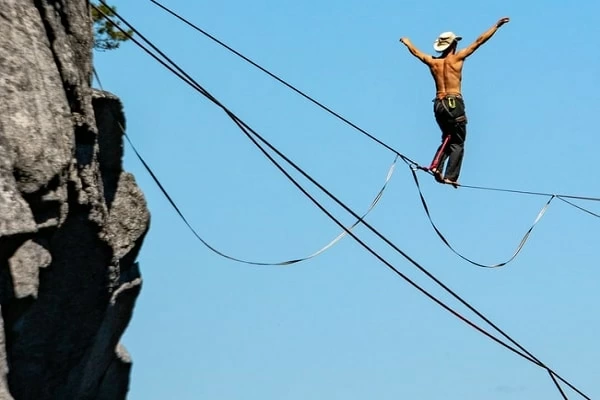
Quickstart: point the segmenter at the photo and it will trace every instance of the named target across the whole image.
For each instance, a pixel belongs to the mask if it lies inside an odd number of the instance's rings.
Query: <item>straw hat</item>
[[[433,45],[435,51],[441,53],[443,52],[451,45],[456,41],[459,41],[463,38],[459,36],[452,32],[445,32],[440,34],[436,40]]]

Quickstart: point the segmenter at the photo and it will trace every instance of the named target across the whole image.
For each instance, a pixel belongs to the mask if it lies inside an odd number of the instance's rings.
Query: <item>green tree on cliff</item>
[[[112,6],[108,6],[94,2],[91,2],[93,6],[91,10],[94,27],[94,48],[101,51],[117,49],[122,42],[128,40],[133,35],[133,31],[127,29],[125,34],[117,28],[102,15],[103,13],[112,19],[119,26],[119,22],[114,19],[116,7]],[[101,11],[100,13],[97,9]]]

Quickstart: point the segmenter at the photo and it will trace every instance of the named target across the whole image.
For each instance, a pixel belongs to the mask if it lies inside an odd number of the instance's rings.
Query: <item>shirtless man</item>
[[[442,141],[429,168],[438,182],[451,184],[456,188],[463,158],[467,119],[465,112],[465,107],[461,92],[462,71],[464,60],[494,35],[498,28],[509,22],[509,18],[502,18],[493,26],[476,39],[471,45],[457,52],[457,44],[462,38],[451,32],[442,33],[434,43],[433,48],[441,55],[434,57],[423,53],[412,44],[408,38],[401,38],[400,40],[414,56],[428,66],[435,82],[436,88],[436,97],[434,101],[434,114],[437,122],[442,132]],[[444,176],[442,176],[446,159],[448,159],[448,164]]]

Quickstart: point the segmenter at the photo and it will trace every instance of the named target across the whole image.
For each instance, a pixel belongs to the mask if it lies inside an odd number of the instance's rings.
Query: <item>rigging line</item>
[[[557,196],[559,200],[560,200],[575,208],[576,208],[582,211],[598,218],[600,218],[600,215],[593,212],[574,203],[565,199],[560,196]]]
[[[407,161],[414,162],[404,155],[392,147],[338,113],[286,81],[268,70],[228,45],[183,17],[177,13],[158,2],[154,0],[149,0],[154,4],[173,16],[218,44],[268,75],[277,81],[332,115],[382,146]]]
[[[136,43],[143,50],[147,53],[153,58],[172,72],[186,83],[192,87],[197,90],[216,104],[220,107],[239,125],[238,121],[234,119],[235,117],[231,112],[221,104],[213,97],[188,75],[175,64],[174,65],[183,73],[176,72],[173,67],[167,64],[167,63],[151,52],[143,45],[133,38],[130,37],[134,43]],[[488,320],[480,313],[471,306],[469,305],[473,310],[476,313],[483,319],[487,322],[497,330],[507,336],[506,334],[501,331],[501,330]],[[571,387],[579,393],[581,393],[580,391],[568,382],[558,375],[555,375],[560,379]],[[134,28],[129,24],[121,17],[117,13],[117,17],[124,21],[130,28]],[[437,283],[444,287],[451,292],[451,290],[438,280]],[[106,19],[112,22],[110,18],[105,15],[104,16]],[[118,29],[125,33],[125,31],[117,25]],[[429,272],[423,269],[423,272],[428,274],[431,276]],[[136,32],[138,36],[142,37],[140,33]],[[468,305],[464,300],[459,298],[460,300]],[[514,342],[514,339],[507,337],[512,341]],[[437,279],[432,276],[432,279]],[[148,43],[152,46],[154,44]],[[455,297],[459,295],[454,294]],[[582,394],[586,398],[588,397]],[[148,39],[143,39],[146,41]],[[412,259],[411,261],[415,263]],[[415,264],[416,265],[420,266],[421,265]],[[515,344],[519,346],[521,345]]]
[[[92,67],[93,74],[101,89],[104,90],[103,87],[102,83],[95,67]]]
[[[402,158],[405,161],[415,165],[419,165],[418,164],[392,147],[357,125],[291,84],[233,48],[171,9],[165,6],[156,0],[148,0],[168,13],[208,38],[263,72],[290,89],[340,120]],[[459,185],[462,187],[480,190],[489,190],[528,195],[551,196],[551,193],[546,193],[486,187],[467,185]],[[594,201],[600,201],[600,198],[594,197],[564,195],[563,197]],[[425,172],[431,174],[428,170],[424,169]]]
[[[220,256],[233,261],[245,264],[260,266],[288,266],[312,259],[320,255],[332,247],[343,238],[353,229],[362,222],[363,219],[375,208],[382,196],[385,189],[393,174],[397,159],[396,157],[389,170],[384,184],[365,213],[351,225],[344,228],[342,232],[327,244],[315,252],[305,257],[278,262],[264,262],[250,261],[234,257],[226,254],[212,246],[204,239],[196,231],[175,202],[151,168],[138,151],[127,134],[122,126],[120,128],[137,157],[167,200],[194,236],[205,246],[210,250]]]
[[[540,192],[530,191],[509,189],[488,187],[481,186],[467,185],[459,184],[458,186],[465,188],[477,190],[492,191],[511,193],[527,195],[540,196],[553,196],[567,198],[571,199],[575,199],[587,201],[600,201],[600,197],[581,196],[575,195],[553,194],[554,193]]]
[[[557,380],[552,372],[548,370],[549,371],[547,371],[554,384],[564,400],[568,400],[568,398]]]
[[[532,225],[531,225],[522,238],[516,249],[509,259],[503,262],[489,265],[476,262],[465,256],[456,250],[450,243],[437,226],[433,220],[427,203],[423,194],[415,169],[411,167],[411,172],[415,182],[423,208],[430,223],[436,233],[443,243],[454,253],[462,259],[473,265],[483,268],[488,268],[490,269],[503,267],[515,259],[519,253],[520,253],[534,228],[544,215],[552,201],[557,196],[551,195],[548,200],[538,214]]]
[[[483,320],[535,360],[533,363],[539,366],[554,373],[556,377],[586,399],[590,399],[572,384],[542,363],[517,342],[509,336],[486,317],[439,280],[423,267],[411,258],[388,239],[373,228],[364,220],[363,224],[368,227],[387,243],[419,269]],[[223,109],[226,114],[247,134],[240,121],[236,116],[209,93],[183,70],[159,50],[157,50],[162,56],[175,66],[173,67],[153,53],[138,41],[134,38],[128,35],[131,40],[154,59],[186,83]],[[287,162],[300,172],[318,187],[352,214],[357,215],[343,203],[342,203],[322,186],[263,138],[258,133],[253,132],[261,141],[267,145]],[[128,22],[115,12],[115,15],[121,20],[140,37],[144,39],[151,47],[156,48],[153,44],[146,39],[133,27]],[[127,34],[119,25],[114,24],[109,17],[102,13],[105,18],[119,29],[122,33]],[[507,345],[503,342],[501,342],[505,348]],[[523,357],[525,358],[531,361],[530,357]],[[99,0],[102,4],[104,0]],[[355,236],[351,232],[350,236]],[[177,68],[181,73],[174,69]],[[499,339],[494,338],[496,342]]]

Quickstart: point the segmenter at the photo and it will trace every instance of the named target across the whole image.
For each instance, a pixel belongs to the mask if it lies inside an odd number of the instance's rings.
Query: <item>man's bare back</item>
[[[436,98],[443,98],[449,95],[461,95],[462,70],[465,59],[478,49],[483,44],[493,36],[497,29],[509,21],[509,18],[501,18],[497,23],[477,38],[474,42],[464,49],[457,51],[457,40],[454,40],[442,53],[439,57],[433,57],[422,52],[414,46],[408,38],[401,38],[400,41],[405,44],[410,52],[428,66],[435,82],[436,88]]]
[[[433,59],[429,65],[430,71],[434,79],[436,88],[436,98],[443,98],[449,95],[461,95],[462,70],[464,61],[452,54],[444,58],[438,59]]]

